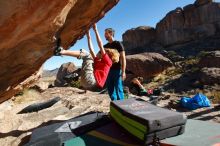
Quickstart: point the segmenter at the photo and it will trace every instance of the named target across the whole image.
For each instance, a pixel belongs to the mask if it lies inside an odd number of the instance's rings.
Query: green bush
[[[78,81],[72,81],[70,84],[71,87],[79,88],[80,86],[80,80],[76,80]]]
[[[203,58],[204,57],[208,54],[209,54],[209,52],[203,51],[201,51],[198,55],[199,58]]]

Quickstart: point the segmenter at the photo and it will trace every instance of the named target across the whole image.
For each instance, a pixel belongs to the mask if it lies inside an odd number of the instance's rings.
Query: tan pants
[[[80,57],[83,59],[81,74],[81,83],[80,83],[83,88],[86,89],[91,90],[96,88],[97,86],[96,87],[96,82],[93,71],[93,64],[94,62],[91,56],[92,55],[87,54],[89,55],[83,56]]]

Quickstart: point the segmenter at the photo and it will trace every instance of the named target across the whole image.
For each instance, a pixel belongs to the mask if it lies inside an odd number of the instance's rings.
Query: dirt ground
[[[2,146],[13,146],[22,145],[28,141],[30,137],[31,133],[35,128],[53,123],[55,121],[66,120],[85,113],[92,111],[109,112],[109,108],[110,100],[107,94],[101,94],[97,92],[93,92],[81,90],[76,88],[68,87],[59,87],[54,88],[50,88],[41,93],[31,90],[26,92],[24,95],[13,98],[7,101],[0,105],[0,142]],[[164,92],[157,104],[158,106],[166,108],[183,113],[190,119],[196,119],[206,121],[211,121],[215,122],[220,123],[220,113],[218,109],[213,106],[207,108],[203,108],[191,111],[183,108],[176,102],[180,99],[179,95],[175,94],[166,93]],[[36,103],[42,102],[58,96],[62,99],[51,107],[40,111],[31,113],[23,114],[16,114],[25,107],[31,104]],[[139,97],[132,95],[129,96],[134,97],[141,98],[144,100],[150,100],[146,96]]]

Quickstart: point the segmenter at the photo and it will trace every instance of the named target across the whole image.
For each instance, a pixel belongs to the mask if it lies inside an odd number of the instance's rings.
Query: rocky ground
[[[126,31],[123,35],[123,43],[126,49],[127,70],[131,72],[130,79],[127,73],[127,84],[134,77],[141,76],[145,79],[143,83],[146,89],[162,88],[163,92],[157,105],[166,108],[183,113],[189,118],[220,123],[220,110],[217,106],[220,102],[220,53],[219,49],[220,43],[219,3],[209,0],[196,0],[194,4],[187,5],[183,8],[178,8],[170,12],[157,24],[156,28],[146,27],[140,27]],[[38,127],[69,119],[82,114],[92,111],[109,112],[109,106],[110,100],[107,94],[100,94],[97,92],[86,92],[80,89],[71,87],[63,87],[68,83],[62,79],[64,76],[72,73],[78,68],[70,63],[62,66],[59,70],[54,84],[55,77],[48,77],[41,80],[38,79],[42,74],[37,71],[44,61],[52,55],[52,40],[53,36],[42,35],[38,37],[40,42],[35,42],[34,47],[31,37],[25,40],[15,38],[7,39],[12,34],[27,36],[32,35],[26,26],[35,26],[36,20],[31,24],[21,20],[29,19],[29,17],[23,18],[24,15],[19,15],[14,19],[14,23],[27,29],[18,32],[10,31],[9,33],[7,28],[13,26],[6,23],[7,27],[1,27],[6,35],[0,45],[11,50],[20,50],[19,47],[24,49],[10,55],[11,51],[3,51],[2,65],[0,72],[5,75],[0,78],[2,85],[0,102],[5,101],[0,104],[0,145],[5,146],[13,146],[22,145],[27,142],[33,130]],[[106,11],[119,1],[115,1],[106,5],[104,1],[98,7],[94,1],[86,13],[92,10],[92,16],[87,18],[87,23],[80,24],[76,19],[71,19],[72,21],[58,22],[63,25],[57,25],[49,19],[44,23],[45,27],[39,27],[37,31],[42,33],[42,28],[52,28],[49,34],[55,34],[54,30],[59,30],[59,28],[65,24],[60,36],[69,36],[69,38],[65,38],[66,44],[61,45],[68,46],[75,39],[83,35],[84,31],[80,31],[88,29],[92,24],[90,20],[99,19],[104,16],[97,13],[101,10]],[[182,108],[178,102],[181,97],[185,96],[192,97],[198,93],[203,93],[209,98],[212,104],[211,107],[198,109],[192,111]],[[30,104],[43,102],[58,96],[62,99],[51,107],[40,111],[26,114],[16,114],[21,110]],[[32,14],[42,13],[42,10],[47,13],[53,10],[57,11],[50,16],[52,19],[63,14],[57,14],[67,5],[58,5],[61,1],[53,1],[56,5],[52,5],[48,2],[35,5],[32,6],[42,7],[47,9],[36,9]],[[25,8],[30,6],[22,4],[18,2],[11,5],[3,6],[2,13],[8,9],[12,12],[18,11],[22,14],[23,10],[27,13]],[[85,1],[78,5],[68,5],[70,13],[77,11],[76,15],[82,15],[80,6],[87,7]],[[24,90],[21,94],[11,98],[17,92],[30,85],[36,80],[39,81],[33,89]],[[70,25],[79,26],[79,31],[72,35],[70,31],[65,31]],[[11,20],[11,16],[5,15],[3,21]],[[21,83],[19,82],[32,73],[32,76]],[[48,10],[46,5],[55,6]],[[31,62],[34,62],[34,67],[30,69]],[[5,74],[5,71],[13,69],[10,73]],[[78,86],[79,81],[71,86]],[[147,97],[136,97],[147,100]],[[35,51],[29,49],[35,47]],[[16,5],[22,5],[17,8]],[[5,4],[10,3],[8,0]],[[15,6],[16,9],[10,8]],[[16,62],[13,58],[17,58]],[[10,66],[7,62],[11,62]],[[15,72],[19,74],[14,75]],[[4,100],[12,98],[7,101]],[[40,17],[35,19],[39,20]]]
[[[82,90],[75,88],[67,87],[61,88],[55,88],[47,89],[44,93],[39,93],[33,90],[32,91],[28,91],[22,96],[18,96],[11,100],[9,100],[0,105],[0,142],[2,146],[6,146],[13,145],[11,146],[23,145],[27,140],[32,131],[36,128],[51,123],[56,122],[60,120],[66,120],[87,112],[93,111],[108,112],[109,110],[109,104],[110,100],[106,94],[100,94],[92,92],[86,92],[86,93]],[[57,96],[61,97],[61,100],[51,107],[40,111],[26,114],[16,114],[25,107],[31,104],[45,101],[51,98]]]
[[[144,87],[147,89],[163,88],[163,93],[159,97],[157,105],[166,108],[183,113],[190,119],[209,121],[220,123],[220,109],[218,105],[220,102],[220,87],[219,83],[220,67],[220,51],[215,51],[203,53],[197,56],[184,58],[173,51],[169,52],[162,52],[164,56],[170,59],[173,62],[168,61],[159,55],[154,53],[134,55],[127,58],[129,65],[127,68],[135,74],[145,77],[143,83]],[[62,79],[66,76],[70,66],[75,70],[73,64],[67,64],[67,67],[63,66],[61,68],[61,73],[58,72],[56,77],[45,77],[41,79],[31,88],[25,90],[16,96],[5,102],[0,105],[0,143],[4,146],[13,146],[22,145],[28,142],[32,131],[36,128],[60,121],[66,120],[91,111],[109,112],[109,107],[110,99],[106,93],[102,94],[98,92],[85,91],[75,87],[79,87],[79,80],[71,82],[59,82],[61,87],[54,87],[53,83]],[[198,93],[202,93],[206,95],[212,103],[210,107],[193,110],[188,110],[182,107],[178,102],[182,96],[192,97]],[[34,103],[38,103],[49,100],[54,97],[60,97],[61,100],[51,107],[37,112],[22,114],[16,114],[27,106]],[[145,96],[139,97],[132,94],[132,92],[128,95],[148,101],[150,99]],[[124,83],[129,87],[129,74],[127,74],[127,82]],[[145,76],[156,74],[154,77],[148,78]],[[131,67],[133,63],[139,64],[138,65]],[[168,65],[160,63],[168,62]],[[133,70],[139,67],[139,69]],[[68,85],[73,87],[67,87]]]
[[[49,89],[44,89],[56,79],[53,77],[41,79],[32,89],[26,89],[20,94],[1,104],[0,105],[0,143],[4,146],[13,146],[22,145],[28,142],[32,131],[36,128],[60,121],[66,120],[91,111],[109,112],[109,107],[110,99],[106,93],[102,94],[98,92],[85,91],[78,88],[73,88],[79,86],[78,81],[68,84],[74,87],[54,87],[52,84]],[[143,82],[145,89],[163,88],[163,94],[159,96],[159,99],[157,105],[166,108],[183,113],[190,119],[209,121],[220,123],[220,109],[218,105],[220,102],[220,96],[219,73],[215,71],[219,68],[219,51],[209,53],[205,58],[204,56],[202,60],[197,57],[184,59],[176,54],[168,51],[167,57],[172,60],[173,65],[162,72],[151,78],[146,78]],[[188,110],[182,107],[178,102],[182,96],[192,97],[198,93],[202,93],[206,95],[212,103],[210,107],[193,110]],[[51,107],[37,112],[22,114],[16,114],[27,106],[34,103],[38,103],[49,100],[54,97],[59,97],[62,99]],[[131,93],[128,95],[148,101],[150,99],[146,96],[138,97]],[[210,62],[210,58],[215,61]],[[63,86],[66,86],[66,82]],[[208,72],[202,70],[204,69]]]
[[[107,94],[100,94],[96,92],[85,91],[77,88],[67,87],[56,87],[54,88],[50,88],[41,93],[34,90],[27,90],[23,95],[15,97],[12,99],[7,101],[0,105],[0,142],[2,146],[13,146],[22,145],[27,142],[30,137],[32,131],[36,128],[56,122],[66,120],[85,113],[92,111],[109,112],[109,106],[110,100]],[[190,111],[180,107],[175,101],[180,98],[178,94],[164,92],[160,100],[157,105],[163,107],[173,110],[184,113],[189,118],[203,120],[207,121],[220,122],[220,114],[219,110],[213,107],[199,109],[194,111]],[[45,101],[49,99],[57,96],[61,97],[61,100],[51,107],[40,111],[26,114],[16,114],[25,107],[31,104]],[[146,97],[137,97],[142,99],[147,100],[149,99]]]

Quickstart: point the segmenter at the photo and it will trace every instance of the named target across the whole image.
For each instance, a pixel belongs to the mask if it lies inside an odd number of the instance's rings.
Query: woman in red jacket
[[[103,47],[103,44],[97,29],[96,23],[93,27],[93,29],[95,33],[97,42],[100,50],[98,54],[96,55],[94,51],[89,30],[87,34],[88,45],[90,52],[90,54],[86,51],[82,49],[79,51],[77,51],[65,50],[58,46],[55,50],[55,56],[64,55],[76,57],[79,59],[83,59],[81,74],[81,86],[85,89],[87,89],[92,90],[97,88],[98,87],[103,87],[106,81],[110,68],[112,65],[112,63],[115,63],[119,61],[119,54],[116,50],[112,49],[107,49]]]

